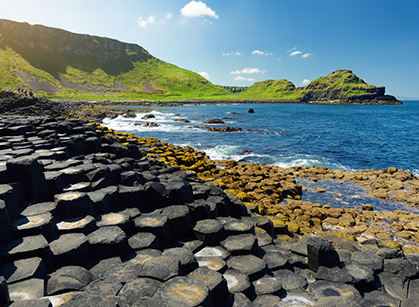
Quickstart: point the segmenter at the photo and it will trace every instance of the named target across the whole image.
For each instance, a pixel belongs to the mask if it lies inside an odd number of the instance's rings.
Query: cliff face
[[[291,101],[307,103],[317,102],[318,103],[327,103],[325,102],[356,104],[364,103],[369,104],[402,104],[394,97],[389,95],[385,95],[385,87],[372,85],[367,83],[356,75],[350,70],[337,70],[328,75],[315,79],[306,86],[297,88],[290,82],[284,79],[278,80],[269,80],[256,83],[247,89],[244,93],[247,97],[256,96],[260,98]]]
[[[314,80],[308,85],[302,89],[302,95],[300,99],[301,102],[309,102],[336,101],[350,103],[391,103],[398,104],[399,102],[394,96],[385,95],[385,87],[381,86],[375,86],[367,83],[354,74],[351,70],[338,70],[326,76]]]

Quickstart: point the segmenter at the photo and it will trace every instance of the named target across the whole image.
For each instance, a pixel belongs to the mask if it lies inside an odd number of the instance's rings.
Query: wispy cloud
[[[257,74],[261,73],[262,74],[266,72],[266,70],[261,70],[258,68],[250,68],[248,67],[241,70],[232,71],[229,73],[234,74]]]
[[[182,15],[186,17],[198,17],[207,16],[213,18],[218,19],[219,17],[214,10],[213,10],[209,7],[204,2],[200,1],[191,1],[187,4],[180,10]]]
[[[301,85],[305,86],[309,84],[311,81],[307,79],[304,79],[301,83]]]
[[[301,55],[302,53],[303,52],[297,50],[292,52],[288,55],[292,56]]]
[[[150,15],[147,19],[144,19],[143,16],[140,16],[137,20],[138,25],[143,28],[148,28],[148,25],[154,23],[155,21],[155,17],[154,15]]]
[[[268,56],[273,55],[272,51],[271,53],[263,51],[258,50],[254,50],[253,52],[252,50],[252,54],[264,56]]]
[[[238,81],[244,81],[253,82],[257,79],[251,78],[247,78],[242,76],[238,76],[234,79]]]
[[[236,51],[236,52],[234,51],[230,51],[232,52],[223,52],[222,55],[225,56],[239,56],[243,55],[241,53]]]
[[[296,47],[293,48],[288,50],[289,56],[301,56],[301,58],[307,58],[311,56],[313,54],[309,53],[304,53],[301,51],[296,49],[298,48]]]
[[[203,71],[201,72],[199,72],[197,73],[206,79],[209,80],[210,78],[209,74],[207,72]]]
[[[173,14],[171,12],[167,12],[169,13],[166,13],[166,19],[170,20],[171,19],[173,18]]]

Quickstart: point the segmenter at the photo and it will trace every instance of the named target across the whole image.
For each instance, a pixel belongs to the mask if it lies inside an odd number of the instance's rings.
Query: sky
[[[234,86],[249,86],[255,82],[271,79],[286,79],[301,87],[319,77],[329,74],[337,69],[350,69],[366,82],[379,86],[386,86],[386,93],[401,99],[419,99],[419,0],[218,0],[35,0],[0,0],[0,18],[59,28],[73,32],[113,38],[125,42],[138,44],[159,59],[199,73],[214,84]]]

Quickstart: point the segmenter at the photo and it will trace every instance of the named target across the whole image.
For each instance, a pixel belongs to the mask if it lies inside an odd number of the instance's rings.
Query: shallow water
[[[169,107],[159,107],[150,112],[156,118],[143,120],[144,113],[139,113],[133,120],[121,117],[114,119],[105,119],[104,124],[116,130],[130,132],[143,137],[155,137],[163,141],[182,146],[188,146],[204,151],[213,159],[232,159],[249,162],[270,164],[282,167],[309,165],[321,165],[333,169],[354,170],[395,167],[412,171],[415,175],[419,175],[419,102],[407,101],[403,106],[335,105],[283,104],[257,104],[209,105]],[[224,126],[241,127],[245,131],[230,133],[210,132],[203,126]],[[205,125],[204,120],[217,118],[225,120],[225,125]],[[152,128],[135,125],[142,122],[155,122],[160,126]],[[187,124],[174,121],[181,118],[191,120]],[[257,113],[251,114],[246,112],[251,107]],[[229,114],[233,111],[243,114]],[[251,153],[243,153],[244,149]]]
[[[319,180],[315,183],[310,180],[312,179],[302,178],[298,178],[298,183],[308,189],[303,192],[302,199],[304,201],[309,201],[313,203],[320,203],[323,205],[329,205],[334,208],[344,208],[361,209],[363,204],[369,204],[373,206],[374,210],[381,211],[387,211],[402,210],[413,213],[419,214],[419,208],[415,208],[403,203],[390,200],[383,200],[368,196],[369,192],[354,182],[352,181],[345,181],[340,184],[340,181],[336,180]],[[322,188],[326,190],[326,193],[318,193],[316,188]]]

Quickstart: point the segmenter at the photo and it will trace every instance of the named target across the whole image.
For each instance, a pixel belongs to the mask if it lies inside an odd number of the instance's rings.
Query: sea
[[[336,105],[314,104],[217,104],[211,103],[196,105],[189,104],[171,107],[139,107],[134,119],[121,116],[113,119],[107,118],[103,120],[104,125],[121,132],[131,132],[140,137],[154,137],[162,141],[181,146],[189,146],[204,152],[213,160],[232,159],[248,163],[260,163],[282,167],[319,165],[334,169],[341,169],[347,171],[355,171],[365,169],[381,169],[393,167],[411,171],[414,175],[419,176],[419,101],[404,101],[402,105]],[[221,127],[224,126],[243,128],[241,132],[211,132],[205,127]],[[207,119],[221,119],[226,124],[203,124]],[[154,118],[142,119],[147,114],[152,114]],[[143,123],[155,123],[155,127],[147,126]],[[180,122],[179,119],[188,119],[189,123]],[[247,113],[251,107],[255,113]]]

